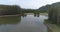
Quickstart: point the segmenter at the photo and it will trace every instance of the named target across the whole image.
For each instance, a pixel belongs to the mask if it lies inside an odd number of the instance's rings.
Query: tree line
[[[58,3],[54,3],[50,6],[49,10],[48,15],[49,22],[57,24],[60,23],[60,2],[56,2]]]
[[[8,15],[19,14],[21,10],[22,9],[18,6],[16,5],[0,5],[0,15]]]
[[[0,5],[0,15],[11,15],[24,13],[33,13],[38,12],[36,13],[40,12],[36,9],[24,9],[17,5]]]

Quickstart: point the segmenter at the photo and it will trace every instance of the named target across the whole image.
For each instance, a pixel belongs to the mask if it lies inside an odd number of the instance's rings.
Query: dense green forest
[[[55,23],[56,24],[60,23],[60,2],[55,2],[57,3],[53,3],[53,4],[40,7],[38,10],[42,12],[48,12],[48,18],[50,23]]]
[[[15,14],[19,14],[21,10],[21,8],[19,6],[15,5],[0,5],[0,15],[8,15]]]
[[[48,12],[48,18],[50,23],[56,23],[54,24],[60,23],[60,2],[56,2],[58,3],[54,3],[50,5],[43,6],[38,9],[40,12]]]
[[[52,23],[60,23],[60,2],[58,2],[53,4],[52,4],[49,9],[48,15],[49,17],[49,21]]]
[[[17,5],[0,5],[0,15],[11,15],[24,13],[28,13],[39,12],[35,9],[24,9]]]
[[[60,8],[59,4],[60,6],[60,2],[56,2],[58,3],[54,3],[50,5],[46,5],[41,7],[37,9],[24,9],[17,5],[0,5],[0,15],[10,15],[23,13],[48,13],[50,9],[51,11],[54,5],[55,6],[59,6]],[[52,13],[53,12],[49,13],[52,14]],[[55,10],[56,10],[56,9],[55,8]]]
[[[44,7],[43,8],[41,7],[41,9],[40,8],[39,9],[23,9],[23,8],[21,8],[20,6],[17,5],[0,5],[0,15],[13,15],[13,14],[21,14],[21,13],[41,13],[41,12],[46,12],[49,11],[47,9],[45,10],[43,9]],[[43,9],[43,10],[42,10]]]

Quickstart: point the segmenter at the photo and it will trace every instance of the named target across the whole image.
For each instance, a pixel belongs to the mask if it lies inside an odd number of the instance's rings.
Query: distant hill
[[[56,6],[60,7],[60,2],[55,2],[57,3],[53,3],[53,4],[40,7],[38,10],[42,12],[48,12],[48,10],[52,7]]]

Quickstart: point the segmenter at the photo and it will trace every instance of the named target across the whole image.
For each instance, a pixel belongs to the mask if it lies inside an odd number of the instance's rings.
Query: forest
[[[60,7],[60,2],[56,2],[58,3],[54,3],[50,5],[49,4],[41,7],[37,9],[26,9],[19,7],[21,6],[15,5],[0,5],[0,15],[11,15],[15,14],[28,13],[49,13],[50,11],[51,10],[52,12],[53,9],[51,8],[54,8],[55,5],[55,8],[57,5],[59,9]],[[58,10],[56,8],[54,10]],[[53,12],[50,13],[51,14]]]

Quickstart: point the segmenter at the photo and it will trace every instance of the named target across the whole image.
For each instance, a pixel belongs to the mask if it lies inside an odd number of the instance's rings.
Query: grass
[[[60,32],[60,27],[59,27],[55,24],[53,24],[49,23],[49,22],[46,18],[44,23],[48,26],[48,32]]]
[[[48,16],[48,13],[40,13],[40,15],[43,15]]]

